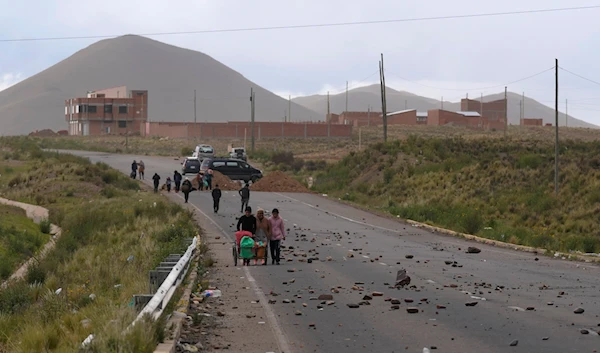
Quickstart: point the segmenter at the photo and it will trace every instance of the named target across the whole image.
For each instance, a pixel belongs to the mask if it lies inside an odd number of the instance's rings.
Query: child
[[[171,183],[172,181],[170,177],[168,177],[167,176],[166,181],[167,192],[170,192],[171,190]]]

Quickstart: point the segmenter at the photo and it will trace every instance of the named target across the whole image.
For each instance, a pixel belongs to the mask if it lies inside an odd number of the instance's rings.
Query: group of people
[[[256,263],[262,257],[262,264],[266,265],[267,254],[265,252],[268,243],[273,264],[280,265],[280,248],[281,242],[286,236],[283,219],[280,217],[278,209],[273,209],[269,218],[265,218],[265,212],[262,208],[257,210],[256,217],[252,213],[252,209],[249,205],[250,193],[248,182],[238,191],[241,199],[241,210],[244,214],[238,219],[236,238],[240,232],[252,240],[253,257]],[[213,212],[218,214],[222,193],[218,184],[212,187],[213,172],[209,170],[196,176],[198,187],[194,188],[192,181],[175,170],[172,178],[168,175],[164,186],[167,192],[171,192],[173,186],[176,193],[181,191],[184,195],[185,203],[188,203],[190,193],[194,190],[210,190],[213,201]],[[131,178],[135,179],[139,176],[139,180],[144,180],[145,165],[141,159],[138,163],[134,160],[131,166]],[[154,192],[158,192],[161,178],[158,173],[154,173],[153,178]],[[251,258],[244,258],[244,265],[249,265]],[[241,239],[237,239],[238,247]]]
[[[262,265],[266,265],[267,254],[265,252],[267,242],[271,255],[272,264],[280,265],[280,253],[281,241],[286,239],[286,235],[285,228],[283,219],[279,216],[279,210],[275,207],[271,212],[271,217],[266,218],[264,210],[259,208],[255,217],[252,213],[252,208],[248,205],[245,209],[245,214],[239,218],[237,225],[236,241],[238,241],[238,245],[241,249],[246,243],[242,244],[243,240],[242,237],[246,236],[253,239],[252,248],[254,252],[253,257],[256,265],[262,257]],[[243,257],[243,265],[250,265],[250,257]]]

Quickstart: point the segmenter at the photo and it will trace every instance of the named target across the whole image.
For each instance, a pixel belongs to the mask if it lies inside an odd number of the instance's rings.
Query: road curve
[[[288,238],[284,245],[293,249],[286,252],[287,261],[280,266],[251,266],[248,270],[267,299],[277,301],[269,307],[290,352],[422,352],[425,347],[434,352],[479,353],[488,352],[578,352],[595,352],[600,349],[600,287],[599,268],[595,265],[559,260],[482,245],[451,237],[435,234],[356,209],[317,195],[266,193],[252,192],[250,206],[267,209],[279,208],[289,230]],[[239,196],[234,192],[224,192],[220,213],[214,216],[209,192],[192,192],[190,202],[205,214],[217,228],[232,237],[235,218],[239,216]],[[164,179],[180,166],[179,161],[171,158],[144,156],[147,183],[155,171]],[[70,152],[89,158],[94,162],[101,161],[128,174],[132,160],[140,157],[93,152]],[[412,280],[409,288],[392,289],[398,269],[406,269]],[[335,305],[325,305],[313,298],[323,294],[333,294]],[[467,246],[478,246],[482,251],[478,254],[466,254]],[[389,298],[400,299],[399,309],[393,311]],[[419,313],[408,314],[407,307],[419,308]],[[311,257],[319,258],[311,263],[297,261]],[[354,304],[369,302],[356,308],[349,308],[346,304]],[[586,312],[575,315],[574,310],[581,307]],[[381,292],[383,296],[372,296],[372,292]],[[371,296],[373,300],[362,300],[365,295]]]

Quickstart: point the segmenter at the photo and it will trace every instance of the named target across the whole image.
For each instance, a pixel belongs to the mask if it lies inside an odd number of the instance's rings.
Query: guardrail
[[[128,332],[138,322],[146,315],[151,315],[154,320],[158,319],[163,312],[173,295],[178,286],[184,279],[189,269],[193,255],[197,247],[198,237],[194,237],[191,243],[184,254],[180,258],[177,263],[172,269],[167,277],[150,300],[140,312],[136,318],[127,328],[124,333]],[[87,347],[93,340],[95,336],[91,333],[82,343],[83,348]]]

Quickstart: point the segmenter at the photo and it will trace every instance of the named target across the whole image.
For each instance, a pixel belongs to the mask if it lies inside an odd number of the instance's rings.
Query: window
[[[225,162],[221,162],[215,161],[217,162],[213,162],[213,168],[222,167],[226,166],[225,165]]]
[[[119,106],[119,114],[127,114],[127,106]]]
[[[127,126],[127,122],[123,120],[119,120],[121,121],[118,121],[118,127],[121,128],[126,128]]]
[[[246,163],[244,163],[243,165],[242,163],[242,168],[245,168],[246,169],[251,167]]]
[[[239,167],[238,163],[234,161],[227,162],[227,167],[232,167],[239,168]]]
[[[112,110],[113,108],[111,104],[108,104],[104,106],[104,113],[107,113],[112,114]]]
[[[89,107],[88,105],[88,112],[91,113],[96,113],[97,111],[97,107],[95,106],[90,105]]]

